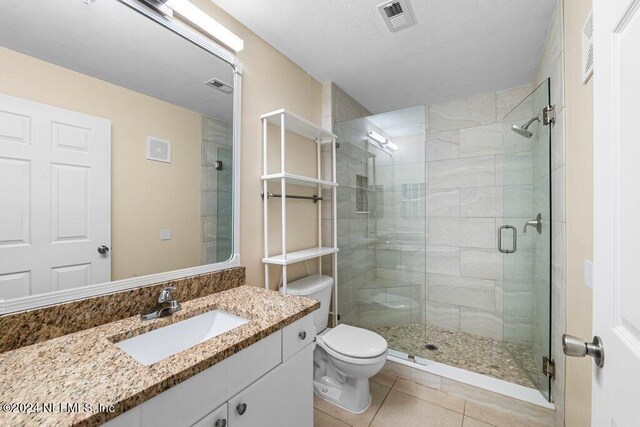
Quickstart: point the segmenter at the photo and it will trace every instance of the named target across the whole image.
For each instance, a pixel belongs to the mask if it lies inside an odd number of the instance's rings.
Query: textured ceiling
[[[212,0],[320,81],[336,83],[372,112],[378,113],[420,104],[428,104],[474,94],[530,83],[534,75],[556,0],[410,0],[417,20],[417,25],[395,33],[390,33],[375,7],[383,0]]]

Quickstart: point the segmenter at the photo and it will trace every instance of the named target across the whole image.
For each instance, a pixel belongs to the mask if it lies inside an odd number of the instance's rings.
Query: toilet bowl
[[[377,334],[365,329],[342,324],[331,329],[327,327],[333,280],[330,276],[312,275],[288,284],[287,289],[289,294],[308,297],[320,301],[321,307],[314,312],[314,324],[318,332],[316,349],[314,351],[314,392],[320,397],[342,408],[354,413],[361,413],[367,410],[371,401],[369,386],[369,379],[381,370],[386,361],[388,345],[385,339]]]

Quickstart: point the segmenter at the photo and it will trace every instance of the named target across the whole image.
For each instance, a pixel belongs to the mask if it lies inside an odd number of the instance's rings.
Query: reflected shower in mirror
[[[0,298],[5,300],[226,261],[232,255],[233,73],[231,65],[119,1],[85,2],[81,0],[7,0],[0,3],[0,199]]]

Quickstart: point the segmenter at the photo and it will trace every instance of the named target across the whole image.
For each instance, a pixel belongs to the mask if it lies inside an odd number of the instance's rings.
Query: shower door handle
[[[498,250],[502,253],[508,254],[516,252],[517,248],[517,230],[514,226],[508,225],[503,225],[498,228]],[[504,249],[502,245],[502,234],[504,229],[509,229],[513,231],[513,244],[512,249]]]

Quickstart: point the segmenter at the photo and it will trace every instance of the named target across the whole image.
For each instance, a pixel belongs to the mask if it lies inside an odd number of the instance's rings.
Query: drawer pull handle
[[[307,331],[303,331],[298,334],[300,335],[298,335],[301,340],[305,340],[307,335],[306,332]]]
[[[242,403],[237,405],[236,409],[239,415],[243,415],[246,411],[247,407],[247,405],[246,403]]]
[[[226,427],[227,423],[226,419],[219,419],[215,422],[214,427]]]

